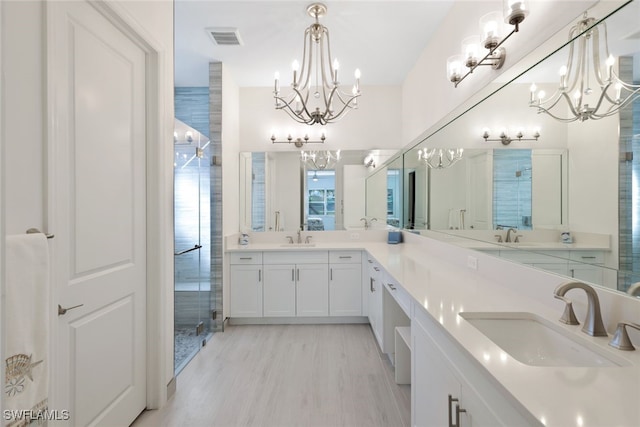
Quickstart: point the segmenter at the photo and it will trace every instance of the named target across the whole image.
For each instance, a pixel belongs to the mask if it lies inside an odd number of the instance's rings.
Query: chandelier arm
[[[353,109],[356,107],[350,105],[352,101],[358,97],[360,95],[356,96],[355,96],[350,99],[345,103],[343,105],[339,112],[333,116],[339,117],[348,109],[346,108]]]
[[[572,73],[573,66],[574,50],[575,44],[570,42],[569,47],[569,54],[567,60],[567,79],[571,77]],[[570,29],[569,35],[569,42],[574,39],[577,28],[577,24]],[[568,88],[571,84],[572,88],[568,90],[572,91],[577,79],[571,82],[565,81],[565,86]]]
[[[314,124],[313,119],[310,115],[307,114],[306,117],[302,115],[298,114],[291,108],[290,104],[284,104],[284,105],[278,108],[284,111],[292,118],[297,122],[300,123],[310,125]]]
[[[544,113],[557,120],[558,121],[565,123],[570,123],[575,121],[578,120],[578,116],[571,118],[562,118],[553,114],[547,109],[539,106],[538,109],[538,114],[543,113]]]
[[[625,82],[621,80],[617,73],[613,69],[612,71],[612,80],[615,80],[617,84],[618,83],[624,88],[630,91],[640,89],[640,84],[637,85]]]
[[[563,91],[556,91],[552,97],[545,101],[540,102],[537,106],[541,106],[546,109],[551,109],[555,107],[560,101],[560,100],[564,98],[568,101],[570,101],[568,97],[567,92]],[[536,107],[536,104],[532,105]],[[546,105],[550,103],[552,104],[548,105]]]
[[[596,80],[600,86],[606,85],[608,83],[603,79],[600,58],[600,43],[599,30],[597,26],[592,29],[592,53],[593,67],[595,72]],[[605,56],[608,58],[608,55]]]
[[[636,100],[640,94],[640,93],[634,94],[636,95],[631,95],[619,104],[615,104],[610,107],[605,114],[593,114],[592,117],[596,119],[607,117],[617,113],[621,109],[627,106]]]
[[[308,90],[309,80],[311,72],[311,68],[313,60],[313,36],[311,27],[308,27],[305,31],[304,41],[303,46],[303,61],[301,65],[300,72],[300,76],[298,80],[301,84],[298,84],[299,90],[303,91]]]
[[[332,93],[327,97],[326,91],[329,87],[325,70],[325,50],[324,37],[320,42],[320,56],[321,66],[322,88],[323,97],[325,108],[325,115],[330,114],[330,107],[331,103]],[[328,38],[328,31],[323,33],[327,38],[327,51],[329,63],[329,69],[332,76],[334,72],[331,62],[330,50]]]

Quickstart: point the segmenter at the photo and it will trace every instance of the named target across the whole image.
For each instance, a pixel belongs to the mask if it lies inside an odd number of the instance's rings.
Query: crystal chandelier
[[[586,11],[583,17],[569,32],[569,54],[567,63],[559,69],[560,86],[552,96],[547,99],[545,92],[537,89],[535,83],[531,85],[529,105],[561,122],[569,122],[601,119],[616,114],[620,109],[629,104],[640,95],[640,85],[635,85],[624,82],[617,75],[614,69],[615,59],[609,52],[608,45],[606,23],[602,22],[595,25],[596,19],[592,17],[587,17]],[[569,116],[565,117],[550,111],[559,104],[564,105],[560,110],[565,111],[568,105]],[[599,87],[599,91],[592,89],[591,84],[592,78]],[[600,58],[606,57],[604,64]]]
[[[327,150],[323,150],[321,151],[301,151],[301,161],[308,169],[317,170],[323,170],[332,169],[340,159],[340,149],[335,152]]]
[[[429,168],[438,169],[443,169],[451,166],[462,158],[464,149],[460,148],[454,149],[432,148],[430,149],[424,148],[418,150],[418,160],[423,161]]]
[[[335,58],[332,62],[329,41],[329,33],[327,28],[319,23],[319,18],[326,14],[327,8],[324,4],[316,3],[307,6],[307,12],[311,17],[315,18],[315,22],[305,30],[303,56],[301,68],[297,60],[292,63],[293,73],[292,92],[288,95],[281,95],[279,84],[279,72],[275,74],[274,96],[276,109],[283,110],[297,122],[312,125],[318,123],[322,125],[339,120],[350,110],[358,107],[357,99],[360,95],[359,81],[360,77],[359,69],[355,70],[355,83],[350,94],[340,90],[338,76],[339,63]]]

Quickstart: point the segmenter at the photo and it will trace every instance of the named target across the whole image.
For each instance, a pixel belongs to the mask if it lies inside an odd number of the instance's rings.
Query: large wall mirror
[[[266,231],[296,231],[301,227],[306,230],[325,231],[363,228],[371,224],[370,220],[376,217],[382,222],[385,217],[377,213],[372,213],[367,217],[366,203],[366,176],[381,170],[374,167],[382,163],[397,151],[393,150],[344,150],[339,152],[339,158],[331,160],[329,164],[317,161],[314,165],[301,161],[301,152],[297,150],[291,151],[243,152],[240,156],[240,217],[241,231],[261,232]],[[322,156],[323,150],[319,150],[317,154]],[[397,203],[401,206],[401,197]]]
[[[602,20],[607,26],[598,25],[598,36],[577,36],[576,42],[599,40],[599,54],[589,51],[584,67],[592,70],[574,86],[571,80],[578,66],[563,68],[572,52],[572,43],[566,44],[538,64],[507,82],[505,77],[487,88],[491,95],[447,124],[426,132],[427,137],[403,152],[403,214],[398,226],[447,239],[474,248],[621,291],[627,291],[633,283],[640,281],[640,99],[640,1],[632,1]],[[608,94],[614,104],[605,98],[597,111],[601,89],[599,78],[607,85],[611,78]],[[544,101],[561,92],[564,84],[568,96],[557,96],[557,103]],[[617,98],[623,100],[631,94],[632,98],[617,112]],[[578,44],[573,44],[574,59],[582,54]],[[593,61],[601,63],[600,71],[593,71]],[[591,113],[609,116],[585,118]]]

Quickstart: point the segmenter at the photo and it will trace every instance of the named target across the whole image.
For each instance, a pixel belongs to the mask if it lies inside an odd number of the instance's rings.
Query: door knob
[[[81,307],[85,304],[81,304],[71,307],[67,308],[63,308],[59,303],[58,305],[58,316],[64,315],[70,310]]]

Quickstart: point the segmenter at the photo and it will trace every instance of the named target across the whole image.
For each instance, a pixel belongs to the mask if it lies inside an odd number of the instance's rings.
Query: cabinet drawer
[[[329,262],[333,264],[334,263],[356,263],[360,264],[362,261],[362,251],[329,251]]]
[[[229,252],[230,260],[230,264],[234,265],[241,264],[262,264],[263,260],[263,256],[262,252]]]
[[[264,264],[298,264],[305,263],[309,264],[314,263],[328,263],[328,251],[319,251],[299,250],[294,252],[284,251],[264,252],[263,258]]]
[[[541,263],[565,263],[569,255],[569,251],[562,250],[554,251],[536,251],[536,252],[520,249],[514,249],[510,250],[500,250],[500,256],[504,258],[528,264]]]
[[[570,260],[575,261],[592,264],[600,264],[604,263],[604,253],[601,251],[592,251],[588,250],[580,251],[571,250],[570,253]]]

